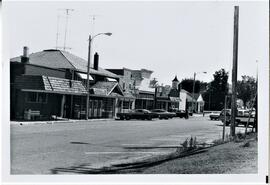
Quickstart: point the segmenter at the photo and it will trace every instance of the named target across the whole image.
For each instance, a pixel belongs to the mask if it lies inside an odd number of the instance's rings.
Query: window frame
[[[34,103],[47,104],[48,102],[48,94],[47,93],[33,92],[27,92],[26,95],[26,102],[29,103]],[[29,100],[29,95],[30,93],[34,93],[35,95],[35,101],[33,101]],[[38,101],[40,100],[39,97],[40,94],[45,95],[45,101]]]

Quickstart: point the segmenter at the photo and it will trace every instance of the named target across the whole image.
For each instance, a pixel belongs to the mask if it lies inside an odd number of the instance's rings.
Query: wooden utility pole
[[[226,105],[227,99],[227,95],[225,95],[224,111],[224,120],[223,127],[222,138],[224,142],[225,140],[225,129],[226,123],[227,109],[226,111],[227,107]]]
[[[230,136],[234,138],[235,136],[235,119],[237,111],[236,101],[237,99],[236,95],[237,77],[237,72],[238,54],[238,37],[239,19],[239,6],[235,6],[234,9],[234,28],[233,47],[233,59],[232,78],[232,91],[231,112],[231,123],[230,132]]]

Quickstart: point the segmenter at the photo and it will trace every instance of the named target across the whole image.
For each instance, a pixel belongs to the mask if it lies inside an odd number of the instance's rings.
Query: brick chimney
[[[23,49],[23,55],[21,57],[21,63],[25,63],[23,64],[29,63],[29,48],[26,46],[24,46]]]
[[[94,69],[97,70],[98,70],[99,64],[99,56],[97,52],[94,54]]]

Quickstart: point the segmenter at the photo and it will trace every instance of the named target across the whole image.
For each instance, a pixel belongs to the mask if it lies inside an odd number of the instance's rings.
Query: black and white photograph
[[[135,183],[139,184],[158,183],[243,183],[266,184],[268,180],[269,130],[269,1],[216,1],[211,1],[2,1],[2,101],[1,106],[2,120],[2,181],[6,183],[19,183],[34,184],[39,182],[106,183]]]

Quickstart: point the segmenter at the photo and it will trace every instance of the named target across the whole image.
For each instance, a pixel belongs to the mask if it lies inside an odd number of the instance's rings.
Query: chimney
[[[97,52],[94,54],[94,69],[97,70],[98,70],[99,64],[99,56]]]
[[[29,48],[26,46],[24,46],[23,49],[23,55],[21,57],[21,62],[25,64],[28,63],[29,63]]]

